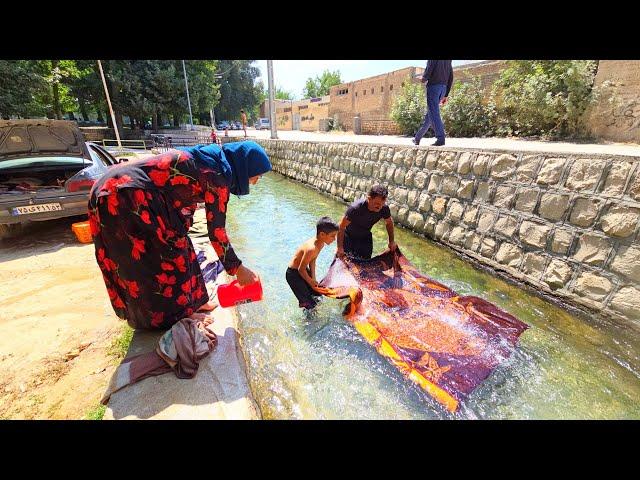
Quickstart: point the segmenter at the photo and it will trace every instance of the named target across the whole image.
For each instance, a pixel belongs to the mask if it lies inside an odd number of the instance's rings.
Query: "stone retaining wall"
[[[459,251],[494,269],[502,271],[547,293],[616,319],[630,319],[640,326],[640,157],[626,157],[449,149],[272,140],[257,140],[265,147],[276,171],[347,202],[364,196],[372,184],[379,182],[388,185],[390,193],[388,201],[395,222]]]

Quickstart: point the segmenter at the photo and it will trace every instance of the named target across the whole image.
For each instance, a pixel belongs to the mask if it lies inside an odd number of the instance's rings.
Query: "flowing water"
[[[314,314],[305,316],[285,280],[285,271],[297,247],[305,240],[315,235],[315,223],[320,216],[328,215],[338,222],[346,209],[345,205],[275,173],[270,173],[251,189],[251,195],[230,200],[228,232],[238,256],[263,279],[264,301],[239,307],[242,338],[251,386],[264,418],[355,419],[419,419],[442,418],[495,419],[615,419],[640,418],[640,337],[637,330],[572,313],[520,288],[474,268],[447,249],[403,229],[396,228],[396,240],[406,256],[419,270],[462,294],[484,297],[531,326],[522,336],[515,353],[472,393],[456,414],[450,414],[379,355],[340,315],[344,302],[325,298]],[[324,277],[335,252],[334,244],[323,249],[317,261],[317,279]],[[385,250],[387,241],[383,222],[374,227],[374,254]]]

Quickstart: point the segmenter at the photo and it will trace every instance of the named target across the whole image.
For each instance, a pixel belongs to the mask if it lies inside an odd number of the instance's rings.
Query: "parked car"
[[[265,129],[270,129],[270,123],[269,118],[259,118],[258,122],[256,124],[256,129],[260,130]]]
[[[40,221],[86,214],[90,188],[110,167],[120,162],[103,148],[93,143],[85,142],[83,135],[75,122],[58,120],[0,120],[0,238],[8,236],[19,229],[21,224],[32,221]]]
[[[230,128],[229,123],[225,121],[221,121],[217,126],[218,130],[225,130],[225,128]]]

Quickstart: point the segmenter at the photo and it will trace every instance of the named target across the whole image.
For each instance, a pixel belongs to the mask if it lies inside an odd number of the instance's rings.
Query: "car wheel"
[[[18,223],[16,224],[0,224],[0,240],[8,239],[17,235],[22,231],[23,224]]]

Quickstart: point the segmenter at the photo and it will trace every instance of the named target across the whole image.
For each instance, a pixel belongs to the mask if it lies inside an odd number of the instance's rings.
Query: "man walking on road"
[[[414,145],[419,145],[422,138],[431,125],[436,135],[436,141],[432,146],[441,146],[445,144],[445,137],[444,126],[440,114],[439,104],[445,104],[453,83],[452,60],[428,60],[426,68],[421,79],[422,83],[425,83],[426,91],[427,110],[424,119],[423,123],[413,139]]]

